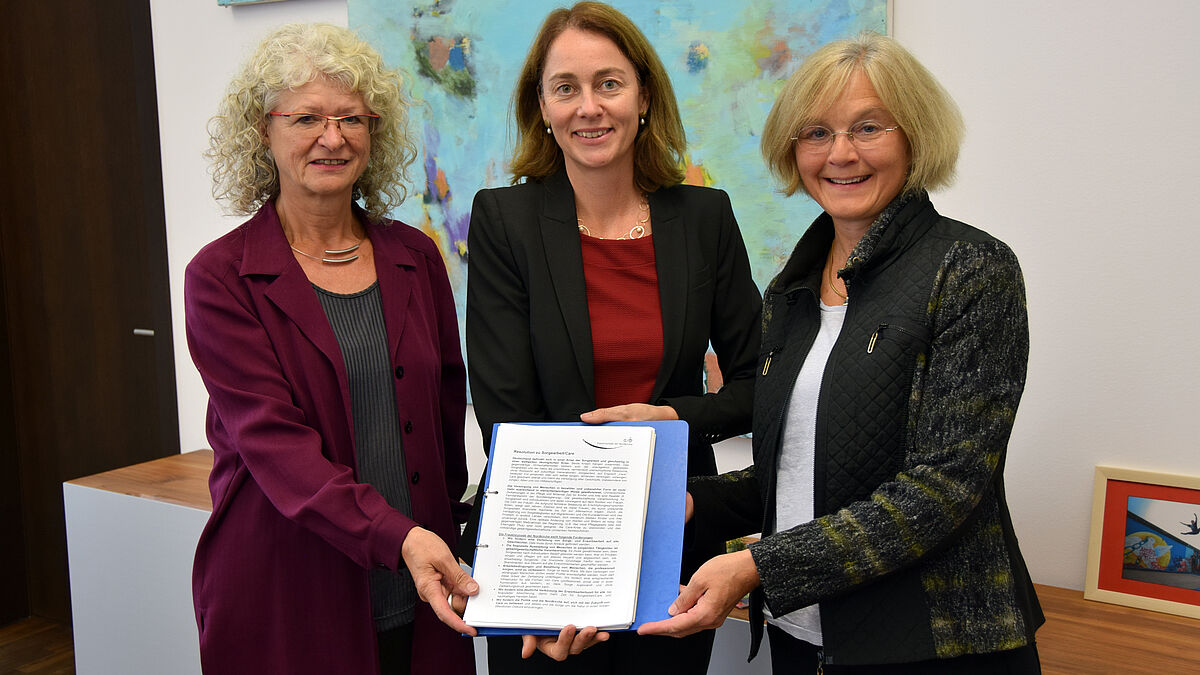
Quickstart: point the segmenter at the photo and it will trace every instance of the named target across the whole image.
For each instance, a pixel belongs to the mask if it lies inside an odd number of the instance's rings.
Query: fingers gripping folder
[[[498,424],[494,427],[488,468],[480,494],[482,501],[473,574],[481,592],[468,600],[464,620],[482,635],[557,634],[564,625],[595,626],[604,630],[633,630],[642,624],[668,618],[667,609],[678,593],[684,519],[688,434],[686,421],[616,422],[600,425],[566,424]]]

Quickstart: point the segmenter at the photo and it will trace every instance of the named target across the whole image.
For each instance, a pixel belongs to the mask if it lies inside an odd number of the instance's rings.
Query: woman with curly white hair
[[[416,152],[406,134],[407,106],[398,72],[388,70],[371,47],[343,27],[293,24],[268,34],[233,81],[209,129],[215,196],[250,220],[202,249],[187,268],[185,282],[186,327],[191,354],[210,394],[206,431],[215,455],[209,483],[214,509],[197,547],[192,587],[205,673],[473,672],[472,644],[456,633],[472,633],[447,603],[477,590],[450,553],[468,509],[460,501],[467,478],[463,444],[465,384],[453,299],[441,256],[429,237],[384,215],[406,197],[402,182]]]

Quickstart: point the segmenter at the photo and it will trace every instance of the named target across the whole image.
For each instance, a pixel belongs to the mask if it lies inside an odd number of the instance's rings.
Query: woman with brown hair
[[[487,443],[494,423],[685,419],[690,427],[688,470],[692,476],[715,474],[712,443],[749,430],[754,362],[757,353],[760,299],[728,197],[720,190],[682,185],[684,134],[668,75],[647,39],[628,18],[606,4],[586,2],[550,13],[536,37],[518,79],[513,101],[519,138],[512,166],[514,186],[481,191],[475,198],[468,238],[469,266],[466,331],[470,383],[477,417]],[[568,627],[556,638],[525,638],[523,663],[516,643],[490,637],[489,660],[493,672],[706,672],[713,636],[710,630],[683,644],[626,633],[600,634]],[[710,343],[719,359],[725,384],[719,392],[706,395],[702,368]],[[685,576],[721,548],[712,541],[683,561]],[[560,664],[552,662],[578,652],[596,640],[608,642]]]

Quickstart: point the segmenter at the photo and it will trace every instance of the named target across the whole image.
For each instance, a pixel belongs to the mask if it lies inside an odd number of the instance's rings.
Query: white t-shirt
[[[846,305],[830,306],[821,302],[821,322],[819,332],[803,364],[794,386],[785,416],[782,444],[776,480],[775,532],[780,532],[814,519],[814,463],[817,402],[827,361],[844,323]],[[772,617],[769,608],[765,608],[768,622],[795,637],[817,646],[822,644],[819,605],[815,604],[794,611],[781,617]]]

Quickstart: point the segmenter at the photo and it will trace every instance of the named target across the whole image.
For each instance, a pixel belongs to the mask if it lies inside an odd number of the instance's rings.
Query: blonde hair
[[[214,198],[228,202],[230,212],[247,216],[280,193],[278,172],[264,134],[267,115],[283,93],[324,77],[361,96],[369,110],[381,116],[372,133],[367,167],[354,186],[354,199],[363,199],[369,220],[377,222],[407,197],[407,170],[416,157],[416,145],[408,138],[408,100],[403,92],[401,71],[388,69],[375,49],[347,29],[326,24],[288,24],[268,33],[231,82],[217,112],[208,122],[209,147],[204,156],[210,160]]]
[[[546,133],[540,110],[541,82],[549,49],[554,40],[569,27],[603,36],[611,40],[635,68],[639,84],[647,92],[648,104],[645,121],[634,140],[634,183],[640,191],[648,192],[683,181],[686,139],[670,79],[663,64],[645,36],[627,16],[610,6],[599,2],[581,2],[568,9],[559,7],[548,15],[534,40],[517,80],[512,103],[518,131],[518,139],[510,169],[515,183],[524,178],[540,180],[558,171],[564,164],[562,152],[554,138]]]
[[[761,139],[761,151],[770,170],[784,185],[783,192],[789,196],[797,192],[806,193],[797,165],[793,140],[804,127],[816,123],[846,87],[854,73],[861,72],[870,82],[880,99],[902,129],[908,141],[911,160],[904,192],[942,187],[952,182],[964,131],[961,115],[953,100],[928,70],[895,40],[872,32],[863,32],[856,37],[826,44],[808,57],[788,80],[769,113]]]

